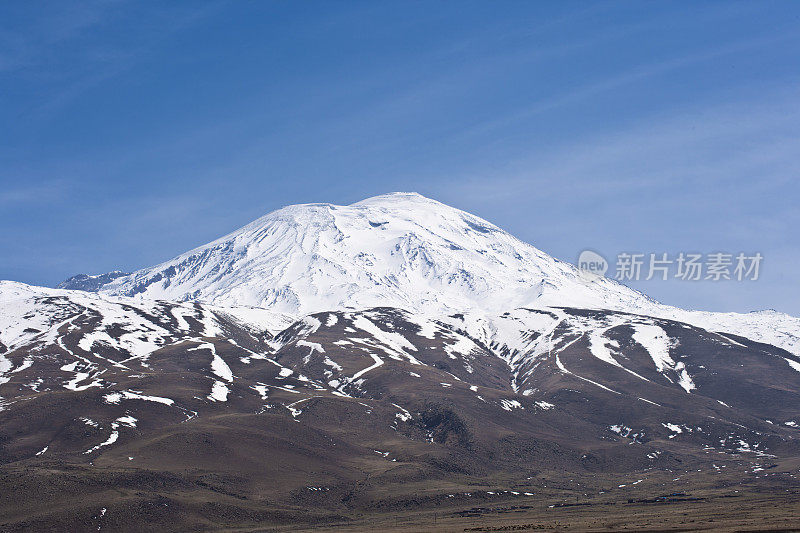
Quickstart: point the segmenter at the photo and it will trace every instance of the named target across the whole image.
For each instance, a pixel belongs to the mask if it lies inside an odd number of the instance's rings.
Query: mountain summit
[[[199,300],[221,305],[251,305],[291,313],[305,313],[328,310],[391,306],[420,312],[495,311],[536,304],[562,305],[633,310],[653,303],[641,294],[605,278],[588,280],[573,266],[553,258],[485,220],[415,193],[393,193],[370,198],[345,207],[329,204],[306,204],[289,206],[273,212],[213,242],[190,251],[164,263],[110,281],[97,289],[104,294],[176,301]]]
[[[487,342],[511,343],[505,332],[499,332],[496,317],[510,309],[560,307],[619,311],[685,322],[699,327],[741,335],[800,354],[800,319],[783,314],[747,314],[688,311],[661,304],[609,278],[585,275],[573,265],[554,258],[481,218],[413,192],[395,192],[366,199],[348,206],[319,203],[293,205],[276,210],[227,235],[163,263],[128,274],[116,273],[89,277],[89,282],[74,283],[78,276],[62,284],[63,288],[87,290],[108,296],[183,302],[203,302],[225,307],[248,306],[296,316],[325,311],[360,310],[381,306],[403,309],[426,317],[459,314],[475,317],[469,329]]]

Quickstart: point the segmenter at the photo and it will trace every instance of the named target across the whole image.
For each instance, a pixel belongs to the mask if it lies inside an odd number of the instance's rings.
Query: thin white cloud
[[[730,55],[758,48],[781,45],[782,43],[798,39],[798,35],[793,32],[727,44],[698,53],[694,53],[650,64],[645,64],[625,72],[586,84],[573,90],[542,99],[523,109],[517,109],[503,117],[482,123],[462,133],[461,137],[481,136],[530,120],[536,116],[558,108],[576,104],[601,94],[656,76],[664,74],[686,67],[699,64]]]
[[[48,9],[40,9],[36,16],[29,21],[12,28],[8,26],[0,32],[0,72],[33,67],[47,60],[52,50],[79,36],[107,20],[119,2],[105,2],[86,1],[82,2],[56,3],[50,5]]]
[[[28,186],[3,188],[0,192],[0,206],[6,209],[15,208],[23,208],[33,204],[48,204],[62,201],[65,197],[68,191],[68,186],[62,181],[51,181],[49,182]]]
[[[592,196],[614,196],[644,189],[656,189],[681,183],[696,187],[721,186],[752,174],[761,177],[744,187],[757,187],[769,178],[774,185],[795,179],[800,166],[795,154],[800,153],[800,98],[796,97],[797,87],[763,94],[757,99],[718,104],[715,108],[693,107],[650,116],[627,130],[610,132],[599,131],[592,137],[566,143],[545,153],[536,152],[508,163],[502,168],[473,170],[465,181],[461,175],[458,183],[448,182],[446,188],[461,188],[465,194],[482,197],[491,189],[497,197],[512,198],[524,191],[536,190],[539,194],[564,196],[577,193]]]

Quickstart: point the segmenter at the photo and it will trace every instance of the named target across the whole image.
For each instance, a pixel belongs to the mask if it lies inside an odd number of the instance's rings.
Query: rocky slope
[[[800,358],[797,353],[798,319],[775,313],[727,314],[688,312],[661,305],[608,279],[591,279],[482,220],[417,195],[387,195],[346,207],[323,205],[296,206],[275,212],[232,234],[157,267],[82,286],[95,292],[35,287],[0,281],[0,492],[15,495],[0,504],[1,530],[202,530],[333,525],[406,513],[446,512],[460,530],[492,505],[516,509],[579,504],[606,506],[633,500],[667,502],[697,490],[717,498],[800,491]]]

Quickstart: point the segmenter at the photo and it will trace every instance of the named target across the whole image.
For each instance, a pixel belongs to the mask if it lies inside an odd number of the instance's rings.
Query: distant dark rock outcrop
[[[60,289],[79,290],[90,292],[98,292],[100,288],[117,278],[129,275],[129,273],[118,271],[114,271],[105,274],[97,275],[78,274],[67,279],[59,284],[56,288]]]

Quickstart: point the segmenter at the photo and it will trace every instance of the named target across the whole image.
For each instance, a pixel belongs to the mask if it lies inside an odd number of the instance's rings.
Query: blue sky
[[[147,267],[211,240],[285,204],[312,202],[348,203],[388,191],[413,190],[482,216],[556,257],[574,262],[582,249],[591,247],[613,260],[618,252],[761,252],[765,257],[759,282],[641,282],[633,285],[659,300],[684,307],[728,311],[774,308],[800,316],[798,228],[800,224],[800,4],[793,2],[126,2],[18,2],[0,3],[0,278],[51,286],[72,274]]]

